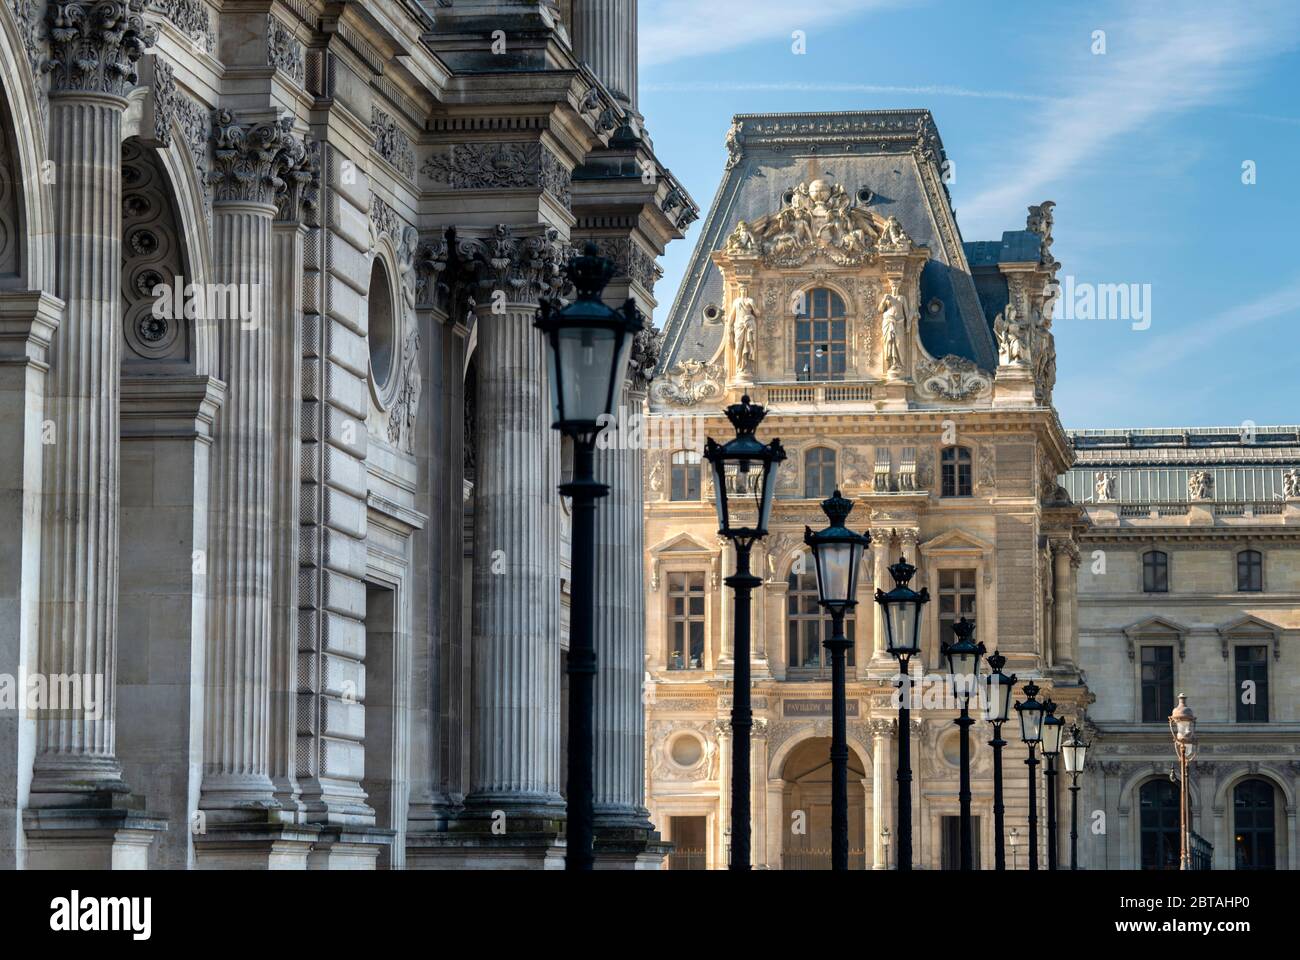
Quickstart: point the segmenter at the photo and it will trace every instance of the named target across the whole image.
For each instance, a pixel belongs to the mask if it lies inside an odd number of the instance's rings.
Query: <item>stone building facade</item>
[[[1088,514],[1089,526],[1079,540],[1079,657],[1097,701],[1089,708],[1090,732],[1096,744],[1079,798],[1089,826],[1080,839],[1080,858],[1086,866],[1128,869],[1166,866],[1177,854],[1177,799],[1167,715],[1181,692],[1197,716],[1201,745],[1188,773],[1193,830],[1213,846],[1214,869],[1298,868],[1296,798],[1300,783],[1300,442],[1300,428],[1245,425],[1241,427],[1080,431],[1072,435],[1078,460],[1061,482]]]
[[[754,597],[753,859],[762,868],[817,866],[829,860],[830,669],[820,642],[827,636],[802,538],[804,526],[826,526],[818,503],[838,488],[856,504],[849,524],[872,535],[871,559],[861,578],[849,663],[850,843],[857,866],[880,869],[892,865],[898,730],[894,677],[873,592],[893,587],[885,567],[903,555],[932,595],[913,699],[914,863],[932,869],[956,862],[958,799],[957,704],[943,698],[939,649],[957,615],[975,618],[978,638],[1001,651],[1020,678],[1035,677],[1067,716],[1080,716],[1093,697],[1078,668],[1076,570],[1084,514],[1057,485],[1074,455],[1054,409],[1052,203],[1030,207],[1026,225],[990,243],[962,243],[945,184],[947,161],[929,111],[738,115],[727,136],[727,169],[666,326],[661,375],[650,388],[649,406],[661,442],[646,458],[647,748],[648,803],[658,828],[675,843],[674,867],[716,867],[727,863],[732,596],[722,583],[735,561],[718,537],[709,478],[690,443],[730,435],[720,408],[744,395],[770,407],[759,436],[780,438],[790,457],[781,467],[770,533],[754,556],[763,584]],[[993,865],[992,763],[986,724],[974,728],[973,804],[980,864]],[[1007,737],[1007,824],[1025,823],[1029,796],[1018,738]]]
[[[619,266],[608,296],[654,311],[657,258],[696,215],[694,203],[656,156],[636,99],[636,0],[369,0],[365,3],[7,0],[0,4],[0,444],[7,452],[0,467],[0,673],[12,680],[0,719],[0,863],[10,867],[306,868],[555,865],[563,849],[562,718],[566,509],[556,492],[566,454],[550,425],[542,340],[531,324],[539,296],[563,292],[561,268],[574,244],[592,240]],[[616,495],[603,505],[598,564],[616,573],[619,590],[599,612],[598,818],[602,861],[627,867],[661,859],[642,802],[640,452],[597,458]],[[88,698],[22,703],[26,679],[84,678]],[[644,395],[647,376],[634,372],[625,401]],[[637,369],[653,367],[653,339],[645,340]]]

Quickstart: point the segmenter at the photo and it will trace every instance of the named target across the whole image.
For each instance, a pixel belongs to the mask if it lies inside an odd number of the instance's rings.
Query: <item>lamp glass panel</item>
[[[556,363],[558,367],[553,382],[558,381],[553,397],[557,401],[556,420],[594,423],[603,415],[609,413],[610,387],[615,371],[615,352],[619,346],[620,336],[612,329],[591,327],[560,328],[555,334]]]

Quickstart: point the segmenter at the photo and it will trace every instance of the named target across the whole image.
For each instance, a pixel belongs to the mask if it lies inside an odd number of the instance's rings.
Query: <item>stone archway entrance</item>
[[[784,838],[782,853],[782,869],[829,870],[831,862],[831,766],[829,756],[831,742],[830,738],[811,738],[797,745],[786,759],[782,771],[783,786]],[[864,762],[850,746],[848,778],[849,859],[850,869],[865,869],[865,822],[866,796],[862,781],[865,776]]]

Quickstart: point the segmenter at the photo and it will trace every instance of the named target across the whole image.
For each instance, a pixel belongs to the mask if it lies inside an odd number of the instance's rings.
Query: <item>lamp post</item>
[[[959,809],[960,869],[966,871],[973,870],[971,813],[970,757],[969,728],[974,722],[969,713],[970,694],[976,688],[979,662],[985,651],[984,645],[973,640],[975,624],[963,615],[953,626],[956,642],[942,644],[941,653],[947,659],[955,694],[961,699],[961,712],[954,722],[959,728],[959,759],[960,769],[959,792]]]
[[[993,739],[988,743],[993,749],[995,859],[995,870],[1005,872],[1003,779],[1002,760],[1002,749],[1006,744],[1001,735],[1002,725],[1008,718],[1016,676],[1004,674],[1003,668],[1006,664],[1006,658],[996,651],[987,658],[990,672],[985,678],[986,694],[986,717],[993,725]],[[1012,836],[1016,835],[1013,829]]]
[[[1058,830],[1056,812],[1056,781],[1057,771],[1055,761],[1060,752],[1065,720],[1055,714],[1056,704],[1049,698],[1042,703],[1045,713],[1042,726],[1042,752],[1045,764],[1048,846],[1048,871],[1058,870]]]
[[[1186,695],[1180,693],[1177,704],[1169,718],[1169,724],[1174,743],[1175,752],[1180,764],[1180,870],[1191,870],[1189,836],[1188,765],[1195,755],[1197,747],[1195,731],[1196,717],[1186,702]]]
[[[843,625],[846,612],[856,605],[857,578],[863,555],[870,542],[869,536],[853,533],[844,525],[854,505],[837,491],[820,505],[830,523],[826,528],[816,533],[805,526],[804,541],[811,549],[816,569],[820,605],[832,615],[833,636],[823,643],[832,656],[832,743],[830,751],[832,770],[832,870],[847,871],[849,843],[847,786],[848,755],[846,705],[846,652],[850,644],[844,633]]]
[[[1023,692],[1028,699],[1014,703],[1021,726],[1021,739],[1028,749],[1028,755],[1025,761],[1028,767],[1028,869],[1035,872],[1038,868],[1036,779],[1035,770],[1038,763],[1035,753],[1036,746],[1041,743],[1044,705],[1035,698],[1041,689],[1031,681],[1025,685]]]
[[[1084,768],[1086,752],[1090,745],[1082,739],[1081,731],[1077,724],[1071,724],[1069,737],[1062,746],[1062,753],[1066,771],[1071,777],[1070,795],[1071,799],[1070,860],[1070,870],[1077,870],[1077,798],[1079,790],[1078,779]]]
[[[1012,871],[1016,870],[1018,864],[1017,857],[1019,838],[1018,830],[1015,828],[1011,828],[1008,843],[1012,852]]]
[[[750,736],[752,721],[750,682],[750,631],[752,590],[762,582],[750,572],[750,554],[755,541],[766,536],[774,492],[776,469],[787,455],[776,438],[766,445],[757,440],[754,434],[767,412],[744,395],[740,403],[729,405],[724,412],[735,429],[736,437],[722,445],[706,438],[704,456],[714,470],[715,503],[719,524],[719,536],[731,540],[736,552],[736,572],[724,582],[734,590],[734,671],[731,722],[733,738],[731,814],[732,839],[729,869],[735,870],[751,869]]]
[[[897,870],[910,872],[912,865],[911,785],[910,748],[910,683],[909,666],[911,657],[919,652],[923,605],[929,601],[928,589],[924,588],[918,593],[907,586],[917,569],[900,556],[900,561],[888,568],[896,587],[887,593],[877,588],[875,599],[882,607],[888,650],[899,662],[901,696],[898,715],[899,733],[897,780],[898,787],[897,810]]]
[[[553,427],[574,440],[574,479],[559,486],[559,492],[573,499],[571,566],[570,646],[567,672],[570,676],[567,785],[566,870],[591,870],[593,866],[593,717],[596,658],[594,642],[594,610],[595,500],[609,493],[608,486],[594,480],[594,448],[596,438],[625,379],[634,336],[643,328],[643,318],[631,298],[619,309],[609,308],[599,297],[616,268],[590,244],[568,264],[567,276],[576,289],[576,300],[564,306],[543,300],[534,324],[544,335],[549,348]]]

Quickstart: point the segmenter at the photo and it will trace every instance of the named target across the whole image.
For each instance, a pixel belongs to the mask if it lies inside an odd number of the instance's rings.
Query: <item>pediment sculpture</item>
[[[768,266],[800,266],[817,254],[838,265],[854,265],[864,263],[881,247],[905,251],[911,247],[911,240],[895,217],[882,218],[853,201],[842,185],[816,179],[797,185],[779,211],[749,222],[741,220],[727,239],[723,250],[731,256],[760,258]]]
[[[682,406],[691,406],[721,396],[724,373],[716,365],[697,360],[683,360],[662,376],[655,380],[650,390],[651,400]]]
[[[918,392],[925,396],[937,397],[953,401],[967,400],[986,393],[992,386],[989,376],[971,360],[954,355],[948,355],[939,360],[923,359],[916,364],[915,376]]]

